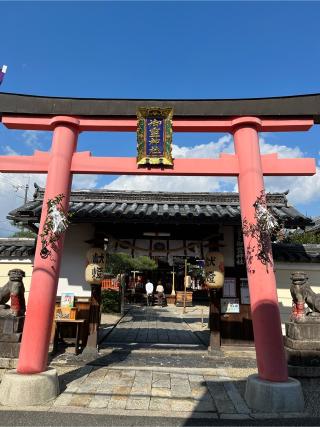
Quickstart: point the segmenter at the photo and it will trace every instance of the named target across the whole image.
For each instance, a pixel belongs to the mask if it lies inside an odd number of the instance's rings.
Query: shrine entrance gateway
[[[234,176],[238,178],[241,217],[252,224],[256,224],[254,203],[264,190],[263,176],[299,176],[315,174],[315,159],[278,159],[276,154],[260,155],[258,132],[274,132],[305,131],[320,121],[319,113],[320,95],[297,97],[243,100],[188,100],[184,101],[160,100],[110,100],[46,98],[2,93],[0,97],[0,108],[3,124],[10,129],[53,130],[51,152],[36,152],[31,156],[0,156],[0,171],[14,173],[48,173],[39,230],[40,236],[47,214],[47,201],[62,193],[65,197],[62,202],[64,209],[68,208],[70,192],[73,174],[147,175]],[[219,159],[176,159],[172,168],[145,169],[137,167],[136,158],[119,158],[91,157],[90,152],[76,152],[78,134],[85,131],[136,131],[137,121],[135,117],[137,107],[170,107],[174,109],[173,132],[229,132],[234,136],[235,154],[221,154]],[[247,268],[259,378],[283,383],[288,380],[287,366],[283,345],[274,271],[272,258],[268,269],[257,257],[257,239],[243,235],[246,253],[249,245],[253,248],[251,264]],[[52,256],[45,259],[40,256],[41,238],[37,242],[28,306],[17,370],[21,374],[32,374],[46,371],[49,344],[63,245],[63,236],[57,243],[57,250]]]

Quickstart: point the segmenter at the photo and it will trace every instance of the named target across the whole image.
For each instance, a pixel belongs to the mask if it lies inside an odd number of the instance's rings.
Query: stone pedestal
[[[307,322],[290,322],[286,323],[286,336],[284,339],[285,348],[287,353],[288,364],[295,366],[320,366],[320,322]]]
[[[17,358],[19,354],[21,340],[25,316],[20,316],[18,317],[10,315],[5,316],[0,316],[0,357],[11,358]]]
[[[273,382],[260,379],[257,374],[249,375],[246,386],[245,397],[247,403],[250,408],[256,411],[275,413],[290,412],[302,412],[304,409],[304,398],[300,382],[295,379],[289,377],[287,381],[283,382]]]
[[[47,371],[32,375],[20,374],[15,370],[9,371],[5,373],[0,384],[0,404],[17,408],[24,406],[30,406],[41,405],[53,400],[59,395],[59,385],[57,373],[55,369],[49,368]]]

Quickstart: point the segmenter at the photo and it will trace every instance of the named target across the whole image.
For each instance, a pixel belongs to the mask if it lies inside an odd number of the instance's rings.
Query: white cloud
[[[316,174],[312,176],[282,177],[266,177],[265,180],[266,191],[271,192],[283,192],[289,189],[288,199],[291,204],[295,205],[299,204],[304,205],[311,203],[315,203],[320,201],[320,169],[318,166],[317,169]]]
[[[74,174],[72,184],[72,189],[91,189],[97,187],[98,175]]]
[[[261,154],[265,154],[278,153],[278,157],[281,158],[290,158],[303,157],[303,153],[300,149],[299,147],[293,147],[293,148],[283,145],[276,145],[270,144],[266,142],[264,137],[260,137],[259,142],[260,140],[260,148]]]
[[[120,176],[104,187],[109,189],[147,191],[200,192],[233,191],[237,191],[236,178],[202,177],[180,177],[148,176],[143,176]],[[41,186],[45,186],[46,175],[40,174],[0,174],[0,236],[5,236],[11,234],[7,230],[12,228],[6,220],[8,212],[22,205],[24,197],[24,189],[26,184],[30,182],[29,199],[32,199],[32,187],[34,182]],[[320,168],[318,168],[315,177],[265,177],[266,191],[271,192],[283,192],[289,189],[288,200],[295,205],[315,203],[320,202]],[[231,135],[226,135],[213,142],[188,147],[173,145],[173,154],[175,158],[217,158],[220,153],[234,153],[233,142]],[[260,148],[262,154],[278,153],[279,157],[286,158],[304,157],[299,147],[290,147],[283,145],[274,145],[266,142],[264,135],[260,140]],[[74,175],[72,189],[88,189],[97,187],[98,175]],[[4,154],[9,155],[18,155],[8,144],[1,147]],[[29,135],[30,144],[40,142]]]
[[[200,177],[202,176],[192,177],[176,176],[172,177],[164,176],[131,176],[123,175],[113,181],[103,188],[119,190],[154,191],[185,192],[210,192],[227,190],[231,191],[233,185],[234,179],[230,178],[223,179],[215,177]],[[207,144],[202,144],[191,147],[178,146],[173,143],[173,158],[217,158],[221,152],[230,153],[233,149],[232,139],[231,135],[225,135],[216,142],[210,142]]]
[[[34,183],[38,184],[41,187],[45,187],[47,174],[8,174],[0,173],[0,236],[10,236],[13,232],[17,231],[15,227],[12,226],[6,218],[9,212],[23,205],[24,201],[26,185],[29,184],[28,195],[28,200],[32,200],[34,191]],[[74,175],[72,189],[87,189],[96,187],[98,177],[95,175]]]
[[[16,152],[11,146],[7,145],[3,146],[2,145],[1,149],[3,153],[1,154],[11,156],[18,155],[20,154]]]
[[[29,185],[28,194],[28,200],[32,200],[33,192],[34,192],[33,185],[34,182],[41,186],[45,186],[46,178],[46,174],[14,174],[0,173],[0,236],[9,236],[16,230],[8,221],[6,217],[10,211],[24,204],[24,201],[26,185]]]
[[[42,134],[42,133],[38,131],[27,130],[22,133],[22,137],[26,145],[34,149],[39,149],[43,146],[42,145],[39,139]]]
[[[223,152],[226,153],[230,153],[234,152],[232,139],[231,135],[224,135],[223,137],[219,138],[217,142],[210,142],[206,144],[202,144],[191,147],[180,147],[174,144],[173,145],[173,157],[178,158],[215,158],[219,157],[219,154]]]
[[[318,167],[315,176],[294,176],[266,177],[264,178],[266,190],[268,192],[284,192],[289,190],[289,193],[287,197],[290,203],[294,205],[304,205],[315,202],[320,200],[320,170]],[[293,148],[283,145],[275,145],[266,143],[264,138],[260,138],[260,146],[262,154],[278,153],[279,158],[303,158],[304,154],[299,147],[293,147]]]
[[[213,177],[201,177],[203,176],[191,177],[177,176],[173,177],[161,176],[149,176],[145,175],[141,176],[129,176],[123,175],[104,187],[104,188],[118,190],[153,191],[184,192],[207,192],[222,191],[222,186],[226,186],[227,178],[223,184],[221,179]],[[230,178],[228,182],[233,181]]]
[[[236,178],[201,177],[172,177],[150,176],[128,176],[124,175],[116,179],[103,188],[122,190],[131,190],[187,192],[237,191]],[[188,147],[173,145],[173,156],[176,158],[218,158],[220,153],[234,153],[234,147],[233,140],[231,135],[225,135],[215,142],[213,141],[206,144],[196,145],[192,147]],[[285,191],[289,188],[292,189],[289,199],[301,203],[297,196],[300,190],[297,186],[301,187],[303,185],[307,187],[310,184],[309,177],[286,177],[282,178],[276,177],[266,177],[266,183],[267,191]],[[290,147],[283,145],[273,145],[266,142],[264,136],[260,136],[260,149],[262,154],[278,153],[279,158],[288,158],[303,157],[303,154],[299,147]],[[316,190],[312,191],[309,188],[309,191],[305,191],[304,196],[307,202],[312,200],[313,194]]]

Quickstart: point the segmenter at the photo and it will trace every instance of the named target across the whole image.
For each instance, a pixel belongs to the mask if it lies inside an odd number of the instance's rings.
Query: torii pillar
[[[141,175],[220,176],[238,176],[240,204],[242,219],[254,224],[255,218],[254,203],[264,190],[263,175],[293,176],[313,175],[315,171],[315,159],[278,159],[276,154],[260,156],[258,131],[284,131],[307,130],[313,125],[313,120],[276,119],[249,117],[240,117],[232,119],[215,119],[211,120],[185,119],[173,120],[173,130],[183,132],[230,132],[234,134],[235,155],[222,155],[217,159],[176,159],[173,169],[146,169],[137,167],[136,158],[117,158],[91,157],[90,153],[75,153],[78,133],[82,131],[136,131],[136,119],[114,119],[60,116],[54,118],[46,116],[3,116],[2,121],[8,128],[42,130],[53,130],[53,141],[51,153],[36,152],[33,156],[0,156],[0,171],[18,173],[31,172],[48,174],[39,231],[40,237],[47,212],[46,200],[64,194],[63,205],[67,210],[73,173],[91,173],[117,175],[122,174]],[[250,264],[246,257],[258,370],[258,377],[249,377],[246,395],[248,403],[255,409],[285,411],[302,409],[303,399],[300,384],[288,378],[287,368],[282,338],[280,318],[272,258],[268,271],[254,253]],[[40,258],[41,242],[39,237],[36,249],[34,268],[17,371],[18,380],[11,380],[11,384],[21,381],[27,382],[39,375],[46,374],[49,343],[63,244],[63,237],[59,240],[57,252],[53,254],[53,259],[44,259]],[[245,251],[249,245],[256,247],[254,238],[244,235]],[[5,376],[1,384],[2,392],[7,381]],[[21,396],[22,401],[26,404],[25,397]],[[1,396],[0,403],[4,404]]]
[[[282,335],[280,314],[277,295],[275,273],[271,254],[270,265],[264,266],[258,257],[258,243],[255,237],[249,236],[243,233],[251,309],[259,375],[261,379],[272,381],[288,381],[288,373]],[[234,126],[233,130],[235,149],[239,164],[238,186],[242,221],[246,220],[251,224],[256,224],[254,204],[265,190],[261,160],[258,131],[261,126],[261,121],[255,118],[234,120]],[[253,251],[249,262],[248,250],[249,244]],[[271,249],[271,240],[269,244]]]
[[[25,322],[18,362],[17,371],[22,374],[38,373],[46,370],[52,320],[53,319],[56,295],[64,240],[64,233],[56,243],[56,251],[52,251],[51,258],[44,259],[39,255],[42,247],[40,235],[38,236],[31,285],[32,291],[29,296],[28,303],[28,314]],[[68,208],[72,181],[71,164],[77,144],[79,120],[68,117],[56,117],[51,121],[54,128],[50,160],[40,221],[39,235],[43,229],[47,214],[47,201],[61,194],[65,195],[61,204],[66,212]]]

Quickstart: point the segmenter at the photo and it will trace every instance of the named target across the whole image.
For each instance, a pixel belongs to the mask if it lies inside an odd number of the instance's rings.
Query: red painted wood
[[[173,120],[173,132],[232,132],[235,123],[247,119],[246,117],[240,118],[226,120],[225,118],[221,119],[217,118],[211,119],[179,119],[177,118]],[[108,119],[102,118],[97,118],[77,117],[80,123],[79,127],[80,131],[108,131],[131,132],[135,132],[137,127],[137,118],[130,119],[124,118],[112,118]],[[46,130],[53,130],[53,118],[49,116],[16,116],[4,115],[1,120],[6,127],[13,129]],[[299,119],[278,120],[276,119],[262,119],[250,118],[256,120],[259,125],[259,131],[269,132],[280,131],[306,131],[314,124],[313,120]]]
[[[75,153],[78,131],[136,131],[136,119],[109,119],[61,116],[57,117],[3,116],[2,121],[8,128],[40,130],[54,130],[52,150],[50,154],[37,152],[34,156],[0,156],[0,171],[7,172],[48,172],[48,176],[45,194],[45,201],[61,193],[65,194],[64,207],[68,207],[72,173],[179,175],[238,176],[240,199],[242,218],[254,222],[254,203],[264,188],[263,175],[312,175],[316,172],[314,159],[279,159],[274,155],[260,157],[258,131],[287,131],[308,130],[313,124],[313,120],[294,120],[261,119],[253,117],[241,117],[228,120],[224,119],[201,120],[197,119],[174,119],[172,128],[177,132],[233,132],[235,141],[236,155],[221,155],[219,159],[176,159],[174,169],[138,169],[135,158],[91,158],[89,153]],[[40,258],[41,240],[38,239],[26,320],[17,372],[29,374],[46,370],[49,340],[62,252],[63,238],[59,242],[57,252],[53,254],[53,260]],[[287,381],[287,371],[284,354],[274,273],[271,267],[268,272],[263,265],[254,258],[252,266],[247,264],[258,367],[260,377],[272,381]],[[40,234],[46,215],[46,203],[44,202],[40,224]],[[245,247],[249,242],[249,238],[244,235]]]
[[[174,168],[152,169],[138,167],[136,163],[136,158],[112,157],[92,157],[88,151],[83,153],[74,153],[70,172],[80,174],[93,174],[91,173],[110,175],[165,175],[172,176],[177,175],[182,176],[238,176],[238,164],[237,155],[221,154],[220,159],[175,159]],[[298,159],[278,159],[276,154],[261,155],[263,175],[292,176],[303,176],[314,175],[316,171],[316,167],[315,160],[310,158]],[[50,153],[35,152],[34,156],[0,156],[0,171],[10,173],[47,173],[50,157]]]
[[[64,237],[62,236],[56,244],[56,252],[52,250],[52,256],[45,259],[40,257],[41,245],[41,234],[47,213],[47,200],[55,197],[61,193],[65,195],[62,204],[64,209],[68,209],[72,177],[70,169],[73,154],[76,148],[78,132],[75,121],[66,119],[64,123],[57,122],[54,132],[43,206],[41,215],[38,239],[36,249],[29,297],[17,369],[18,373],[29,374],[44,372],[47,368],[47,360],[51,329],[53,319],[56,295]]]
[[[273,267],[272,254],[270,264],[266,267],[258,257],[258,238],[243,234],[246,260],[252,318],[256,351],[258,371],[260,378],[271,381],[286,381],[288,377],[287,366],[284,349],[279,308],[276,287],[276,281]],[[235,149],[239,162],[239,174],[238,179],[240,204],[242,221],[246,220],[251,224],[256,224],[254,204],[264,189],[262,166],[260,154],[258,134],[255,123],[240,123],[234,130]],[[270,237],[269,242],[271,248]]]

